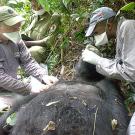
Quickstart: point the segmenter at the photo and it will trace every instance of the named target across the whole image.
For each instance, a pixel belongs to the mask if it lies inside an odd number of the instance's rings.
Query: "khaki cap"
[[[0,22],[4,22],[6,25],[11,26],[15,25],[16,24],[25,20],[22,16],[18,15],[16,11],[10,7],[6,6],[1,6],[0,9]]]

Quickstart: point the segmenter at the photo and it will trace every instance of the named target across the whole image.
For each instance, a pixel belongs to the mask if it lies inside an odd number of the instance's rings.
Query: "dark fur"
[[[126,130],[128,123],[127,112],[123,104],[123,100],[116,87],[110,80],[104,79],[104,77],[96,72],[95,66],[84,62],[80,61],[77,67],[77,79],[73,81],[68,81],[60,82],[56,85],[50,88],[48,92],[42,93],[37,96],[33,99],[24,107],[20,110],[17,116],[17,120],[16,124],[13,129],[11,135],[92,135],[94,131],[94,135],[126,135]],[[44,132],[43,130],[47,125],[49,121],[54,121],[56,130],[51,130]],[[116,119],[118,122],[118,124],[114,131],[113,129],[112,131],[111,122],[112,119]],[[59,101],[56,103],[46,107],[46,105],[51,102],[56,102],[54,101]],[[95,130],[94,128],[95,125]]]

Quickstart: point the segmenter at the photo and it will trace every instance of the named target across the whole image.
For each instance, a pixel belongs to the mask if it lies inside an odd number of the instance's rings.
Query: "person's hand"
[[[101,57],[95,53],[91,51],[90,51],[86,48],[82,53],[82,60],[89,63],[96,65],[99,63],[102,57]]]
[[[40,81],[35,78],[31,76],[29,79],[30,79],[31,91],[31,93],[41,93],[39,92],[47,90],[50,86],[51,85],[46,85],[41,83]]]
[[[50,86],[48,85],[41,84],[36,87],[35,86],[33,87],[32,85],[31,92],[32,93],[40,93],[42,91],[47,91],[45,90],[49,89]]]
[[[100,56],[102,56],[102,54],[100,52],[95,46],[91,45],[88,45],[87,44],[86,49],[95,53]]]
[[[57,77],[52,76],[44,75],[42,79],[42,83],[50,86],[53,85],[58,82],[58,81]]]

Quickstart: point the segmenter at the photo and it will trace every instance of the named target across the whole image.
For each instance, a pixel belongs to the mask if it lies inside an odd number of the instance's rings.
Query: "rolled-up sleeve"
[[[127,20],[122,23],[122,24],[119,31],[119,41],[121,42],[120,47],[121,54],[121,58],[119,59],[110,60],[105,58],[102,58],[100,62],[96,66],[97,72],[111,78],[119,79],[123,79],[131,82],[135,82],[135,48],[135,20]]]
[[[45,69],[44,69],[41,67],[40,66],[31,56],[31,55],[28,50],[25,44],[23,43],[25,42],[21,42],[21,44],[19,44],[20,52],[20,56],[21,54],[20,59],[21,66],[29,76],[30,75],[31,75],[36,78],[40,81],[42,81],[42,79],[46,72]]]

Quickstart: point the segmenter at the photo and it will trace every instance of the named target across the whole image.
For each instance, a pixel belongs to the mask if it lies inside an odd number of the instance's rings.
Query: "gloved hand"
[[[31,86],[32,88],[31,89],[31,93],[41,93],[39,92],[44,91],[48,89],[49,89],[50,86],[49,85],[39,84],[41,85],[37,85],[35,88],[35,86]]]
[[[96,65],[99,64],[100,60],[101,62],[102,57],[101,57],[95,53],[91,51],[90,51],[86,48],[82,53],[82,60],[89,63]]]
[[[50,86],[49,85],[45,85],[40,82],[40,81],[35,78],[31,76],[29,79],[30,79],[31,91],[31,93],[40,93],[42,91],[47,90]]]
[[[102,56],[101,52],[94,46],[89,44],[89,45],[86,46],[86,49],[95,53],[100,56]]]
[[[58,79],[56,77],[52,76],[44,75],[42,79],[42,83],[50,86],[53,85],[58,82]]]

